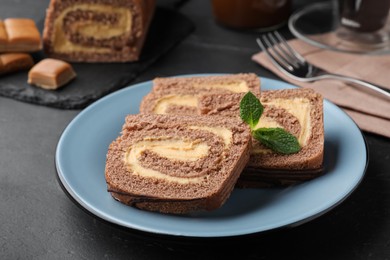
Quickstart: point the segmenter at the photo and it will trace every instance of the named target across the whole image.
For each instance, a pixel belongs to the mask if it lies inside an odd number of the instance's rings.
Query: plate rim
[[[103,214],[95,210],[76,195],[65,179],[61,171],[58,159],[63,139],[66,134],[71,128],[73,123],[85,114],[92,110],[101,103],[105,102],[115,96],[128,91],[132,88],[140,88],[143,86],[152,84],[152,80],[141,82],[135,84],[131,84],[119,90],[113,92],[97,100],[85,108],[72,119],[66,126],[61,134],[55,150],[55,166],[57,179],[62,189],[75,204],[86,212],[97,218],[114,225],[127,229],[135,230],[157,235],[164,235],[180,237],[207,238],[230,237],[246,236],[247,235],[272,231],[289,227],[295,227],[308,222],[319,217],[335,208],[347,199],[359,186],[365,176],[369,161],[369,153],[366,139],[362,131],[350,116],[335,104],[325,98],[323,101],[334,107],[345,116],[347,116],[355,126],[363,140],[365,156],[365,164],[359,179],[355,185],[341,198],[330,206],[306,217],[275,227],[232,234],[218,233],[202,235],[200,234],[188,234],[185,232],[177,233],[153,229],[137,225],[125,224],[115,218],[108,218]],[[277,79],[273,79],[257,75],[261,80],[264,79],[272,83],[281,83],[289,88],[298,88],[298,87],[290,83]],[[191,77],[217,75],[222,75],[222,73],[205,73],[201,74],[184,74],[171,77]]]

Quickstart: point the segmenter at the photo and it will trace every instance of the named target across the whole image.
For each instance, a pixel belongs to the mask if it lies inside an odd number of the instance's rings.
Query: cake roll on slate
[[[148,29],[154,13],[155,5],[155,0],[51,0],[46,16],[43,38],[44,50],[49,57],[56,58],[72,62],[128,62],[138,60],[147,34]]]
[[[252,73],[243,74],[235,74],[218,76],[163,78],[158,78],[153,81],[153,88],[151,92],[143,98],[140,107],[140,113],[166,114],[199,114],[198,109],[198,95],[206,93],[244,93],[251,91],[258,94],[260,90],[260,80],[258,76]]]
[[[110,144],[107,155],[105,173],[108,190],[115,199],[125,204],[141,209],[166,213],[183,214],[197,211],[212,210],[220,208],[230,195],[240,174],[248,161],[251,142],[250,130],[242,121],[232,117],[214,119],[216,117],[143,114],[127,116],[120,136]]]
[[[280,127],[291,133],[298,139],[301,149],[298,153],[292,154],[278,154],[267,148],[255,139],[252,140],[252,147],[250,159],[248,164],[237,183],[238,187],[266,187],[291,185],[312,179],[322,174],[323,170],[324,137],[323,114],[323,101],[322,96],[310,89],[300,89],[289,89],[269,91],[262,91],[260,100],[264,107],[264,111],[256,128],[265,127]],[[204,95],[199,98],[199,109],[201,114],[206,115],[230,116],[239,117],[239,104],[243,94],[227,94],[223,95]]]

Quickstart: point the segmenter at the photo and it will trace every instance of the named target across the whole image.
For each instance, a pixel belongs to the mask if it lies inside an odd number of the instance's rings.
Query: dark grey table
[[[64,128],[81,110],[64,110],[35,105],[0,97],[0,259],[152,259],[175,258],[182,259],[193,258],[197,259],[210,258],[220,259],[225,257],[261,259],[390,259],[390,140],[372,134],[364,133],[369,150],[370,158],[365,178],[352,195],[341,204],[326,214],[298,227],[234,238],[210,239],[179,238],[167,236],[160,236],[115,226],[87,213],[70,200],[59,184],[54,162],[56,145]],[[134,83],[150,80],[157,76],[169,76],[181,74],[254,72],[263,77],[276,78],[274,75],[252,62],[250,56],[258,50],[254,40],[256,34],[232,31],[220,27],[213,22],[209,1],[188,1],[175,8],[195,22],[196,30],[179,45],[137,78]],[[26,1],[2,0],[0,4],[0,17],[21,16],[34,18],[44,15],[44,10],[36,8],[38,2],[49,2],[45,0]],[[20,8],[7,8],[16,2],[20,4]],[[289,37],[287,29],[283,27],[282,32]]]

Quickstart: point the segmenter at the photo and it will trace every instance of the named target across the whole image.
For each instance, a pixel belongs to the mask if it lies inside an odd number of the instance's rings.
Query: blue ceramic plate
[[[335,105],[324,100],[325,150],[324,163],[326,174],[311,181],[292,187],[276,189],[235,189],[227,202],[219,209],[211,212],[182,216],[169,215],[138,210],[115,201],[107,191],[104,174],[106,154],[109,144],[119,135],[126,115],[138,113],[140,101],[151,89],[153,83],[147,82],[131,86],[111,94],[97,101],[78,114],[66,128],[59,141],[56,152],[56,165],[59,178],[68,193],[84,208],[93,214],[107,221],[121,226],[153,233],[179,236],[200,237],[223,237],[250,234],[303,223],[321,215],[340,203],[350,195],[363,178],[367,163],[367,154],[365,142],[361,132],[351,118]],[[262,78],[262,89],[274,89],[295,88],[291,85],[280,81]]]

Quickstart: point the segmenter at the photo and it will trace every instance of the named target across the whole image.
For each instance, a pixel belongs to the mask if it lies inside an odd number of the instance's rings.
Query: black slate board
[[[145,44],[139,61],[131,63],[72,63],[73,68],[77,74],[77,78],[67,85],[57,90],[46,90],[27,84],[28,71],[24,71],[2,76],[0,79],[0,95],[22,101],[42,105],[64,109],[81,109],[105,95],[126,86],[160,57],[167,52],[193,31],[194,27],[193,23],[187,18],[181,14],[173,10],[161,8],[157,8],[149,30]],[[43,52],[38,52],[33,54],[34,61],[37,62],[45,57]]]

